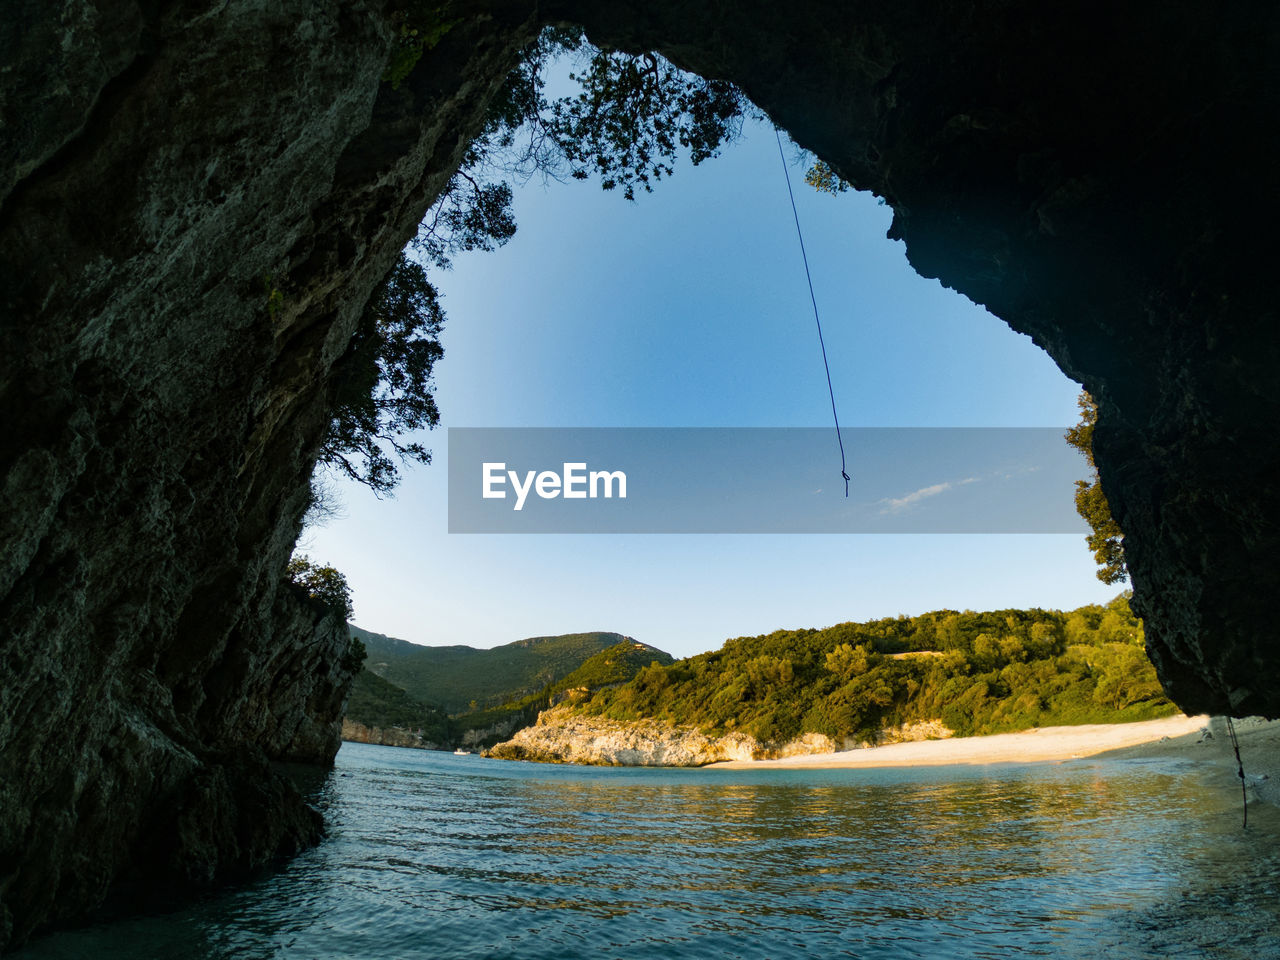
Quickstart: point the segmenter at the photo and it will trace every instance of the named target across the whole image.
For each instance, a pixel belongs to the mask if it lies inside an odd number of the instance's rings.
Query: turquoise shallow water
[[[44,938],[17,955],[25,960],[56,958],[436,958],[521,960],[840,957],[873,958],[1134,957],[1280,958],[1280,810],[1253,807],[1249,832],[1243,832],[1231,797],[1206,786],[1188,764],[1078,761],[1050,766],[808,771],[681,771],[554,767],[347,743],[316,796],[332,826],[332,838],[273,875],[173,914],[127,920]]]

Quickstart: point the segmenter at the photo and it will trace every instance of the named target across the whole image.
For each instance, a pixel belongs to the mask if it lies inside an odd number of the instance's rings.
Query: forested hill
[[[601,690],[577,706],[578,711],[624,721],[653,719],[697,727],[715,735],[739,730],[763,741],[785,742],[808,732],[822,733],[839,742],[845,738],[874,741],[881,730],[914,721],[939,719],[959,735],[985,734],[1059,724],[1123,722],[1169,715],[1178,711],[1164,696],[1144,650],[1142,628],[1123,595],[1104,606],[1090,605],[1067,613],[1046,610],[950,611],[729,640],[719,650],[672,663],[645,667],[628,683]]]
[[[346,710],[345,718],[373,730],[390,730],[411,731],[414,737],[439,746],[451,746],[455,737],[455,731],[450,719],[443,711],[415,699],[405,691],[368,670],[361,670],[355,678]]]
[[[538,693],[568,676],[596,654],[630,639],[614,632],[594,632],[530,638],[485,650],[462,645],[442,646],[423,646],[350,626],[351,634],[363,642],[368,653],[364,668],[408,692],[416,700],[441,707],[449,715],[498,706]]]

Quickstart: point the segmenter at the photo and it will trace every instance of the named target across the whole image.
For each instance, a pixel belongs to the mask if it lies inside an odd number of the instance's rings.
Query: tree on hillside
[[[1094,429],[1097,419],[1097,404],[1087,392],[1082,392],[1078,400],[1082,420],[1065,434],[1068,442],[1085,456],[1092,474],[1092,481],[1076,481],[1075,508],[1089,525],[1092,531],[1086,540],[1099,566],[1096,576],[1105,583],[1113,584],[1127,580],[1127,569],[1123,552],[1122,533],[1112,514],[1101,485],[1093,454],[1092,442]]]
[[[299,555],[290,559],[286,572],[288,579],[307,593],[309,597],[337,610],[345,620],[350,620],[353,612],[349,588],[344,577],[335,567],[314,563],[307,557]],[[359,648],[363,651],[363,645]]]
[[[810,733],[873,741],[884,731],[906,724],[940,721],[959,735],[975,735],[1062,724],[1106,723],[1168,716],[1177,709],[1163,696],[1153,666],[1143,654],[1141,626],[1122,595],[1106,605],[1089,605],[1067,613],[1046,610],[946,611],[812,630],[784,631],[727,641],[720,650],[638,672],[630,683],[610,685],[570,703],[568,710],[624,722],[655,720],[700,729],[715,736],[736,730],[776,744]],[[919,638],[945,622],[949,636],[919,649]]]

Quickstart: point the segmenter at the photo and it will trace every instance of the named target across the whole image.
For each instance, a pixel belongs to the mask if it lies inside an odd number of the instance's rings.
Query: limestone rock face
[[[536,723],[517,731],[512,738],[487,750],[485,755],[502,759],[599,765],[696,767],[723,761],[763,760],[837,752],[894,743],[949,738],[954,732],[937,720],[919,721],[883,730],[872,742],[845,739],[838,743],[824,734],[809,732],[787,742],[762,741],[744,733],[732,732],[722,736],[711,736],[699,730],[652,720],[625,722],[577,713],[571,705],[561,705],[540,713]]]
[[[448,748],[448,744],[435,742],[424,738],[421,731],[399,727],[386,727],[370,726],[344,718],[341,725],[341,737],[343,741],[410,748],[434,750],[442,750]]]
[[[461,739],[461,746],[471,750],[478,750],[504,737],[509,737],[532,720],[536,711],[530,709],[503,720],[499,720],[488,727],[464,730]]]
[[[951,738],[955,732],[938,719],[914,721],[882,730],[874,744],[860,744],[864,746],[878,746],[899,743],[946,739]]]
[[[474,752],[509,736],[534,720],[535,710],[524,711],[486,727],[464,730],[456,743],[437,742],[426,737],[421,730],[398,727],[385,727],[370,726],[344,717],[341,723],[341,737],[343,741],[433,750],[453,749],[456,745]]]
[[[42,928],[82,916],[114,891],[132,904],[236,877],[319,839],[320,820],[268,761],[332,762],[351,674],[345,626],[285,586],[284,573],[308,499],[308,481],[327,419],[329,373],[341,360],[362,307],[449,176],[528,31],[521,18],[459,24],[399,91],[381,81],[394,31],[382,2],[60,0],[12,5],[0,19],[0,644],[0,951]]]
[[[541,20],[582,21],[598,43],[660,50],[685,67],[732,80],[849,181],[885,196],[914,267],[977,300],[1035,341],[1100,400],[1095,454],[1121,526],[1152,654],[1171,697],[1188,712],[1280,715],[1280,654],[1269,609],[1280,587],[1280,486],[1273,455],[1280,389],[1274,265],[1261,230],[1278,220],[1276,18],[1272,3],[995,4],[898,2],[459,3],[457,21],[396,91],[380,81],[395,30],[382,0],[185,0],[58,0],[10,5],[0,23],[0,919],[0,947],[91,909],[114,883],[212,882],[315,839],[315,821],[265,766],[270,759],[329,758],[348,678],[334,625],[281,586],[326,417],[327,393],[363,305],[456,165],[490,97]]]
[[[652,721],[624,722],[578,714],[565,705],[542,712],[535,725],[519,730],[512,739],[491,748],[486,755],[503,759],[604,765],[697,767],[724,760],[747,760],[760,758],[768,750],[753,737],[736,733],[721,737],[711,737],[697,730]],[[830,752],[831,746],[826,742],[825,748],[803,752]]]
[[[941,721],[918,721],[884,729],[873,742],[846,739],[838,743],[822,733],[807,733],[786,742],[759,741],[746,733],[727,733],[723,736],[711,736],[694,728],[651,720],[626,722],[578,713],[568,704],[541,712],[536,723],[517,731],[515,737],[484,752],[503,760],[537,760],[544,763],[580,763],[606,765],[610,767],[700,767],[723,760],[776,760],[788,756],[804,756],[921,740],[943,740],[953,734]]]

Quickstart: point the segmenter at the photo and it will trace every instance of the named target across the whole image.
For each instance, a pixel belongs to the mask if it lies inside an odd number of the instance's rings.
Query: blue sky
[[[435,390],[444,427],[827,426],[831,408],[773,128],[756,123],[717,160],[688,165],[633,204],[590,183],[529,183],[516,191],[517,235],[500,251],[459,255],[452,271],[433,274],[448,314]],[[416,642],[487,647],[529,636],[592,630],[615,630],[683,656],[717,647],[729,637],[932,610],[1028,606],[1066,608],[1109,599],[1117,589],[1101,584],[1081,535],[448,535],[446,436],[441,428],[425,438],[437,462],[407,471],[394,499],[378,500],[364,488],[339,482],[345,517],[304,535],[303,552],[341,568],[351,585],[358,625]],[[1077,389],[1032,342],[963,297],[913,273],[900,243],[885,239],[891,212],[866,194],[821,195],[804,185],[801,161],[791,167],[842,424],[852,426],[1067,426],[1075,421]],[[833,444],[833,484],[839,482],[839,460]]]

